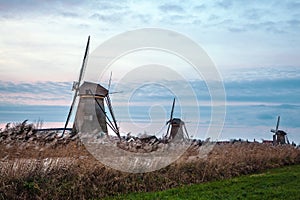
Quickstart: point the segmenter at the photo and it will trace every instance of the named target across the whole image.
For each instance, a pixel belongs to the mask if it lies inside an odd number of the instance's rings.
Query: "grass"
[[[217,181],[200,184],[196,184],[188,186],[184,186],[159,192],[139,193],[132,193],[127,195],[123,195],[107,198],[110,199],[172,199],[286,199],[284,200],[293,199],[300,199],[300,165],[294,165],[270,170],[268,170],[262,173],[238,177],[226,180]]]

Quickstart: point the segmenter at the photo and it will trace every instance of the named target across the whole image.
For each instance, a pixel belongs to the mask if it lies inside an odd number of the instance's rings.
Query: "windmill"
[[[116,133],[120,139],[119,129],[113,112],[111,101],[109,95],[109,89],[105,88],[99,84],[85,81],[82,83],[83,78],[85,69],[87,64],[89,47],[90,39],[89,35],[88,39],[82,64],[79,76],[78,81],[73,83],[73,87],[72,90],[75,91],[69,111],[65,124],[62,136],[63,136],[66,130],[74,108],[77,97],[79,97],[79,101],[77,109],[74,123],[73,128],[73,132],[77,132],[79,131],[87,133],[92,132],[100,132],[108,134],[107,125]],[[109,109],[109,113],[113,120],[112,122],[108,115],[105,111],[104,101]],[[109,88],[111,83],[111,78],[109,82]]]
[[[273,144],[284,144],[289,143],[289,141],[287,137],[287,133],[285,131],[281,130],[279,130],[280,116],[278,116],[277,120],[276,129],[271,129],[271,132],[274,133],[273,138]]]
[[[180,118],[173,118],[174,109],[175,105],[175,99],[174,97],[172,107],[171,109],[170,118],[166,123],[167,126],[168,124],[167,132],[165,136],[166,139],[168,140],[177,139],[181,140],[182,139],[189,138],[188,133],[186,129],[185,124]]]

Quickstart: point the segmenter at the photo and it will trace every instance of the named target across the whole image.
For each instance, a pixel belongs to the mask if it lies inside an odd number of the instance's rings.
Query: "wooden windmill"
[[[74,108],[77,96],[79,97],[79,101],[73,126],[73,132],[94,133],[101,133],[108,134],[107,124],[116,134],[120,138],[119,130],[116,121],[113,111],[111,101],[109,95],[109,90],[111,82],[111,77],[109,83],[109,88],[107,89],[99,84],[91,82],[86,81],[82,83],[82,81],[87,63],[89,47],[90,37],[89,35],[88,39],[82,65],[80,72],[78,81],[73,83],[73,91],[75,91],[69,111],[65,124],[64,129],[62,136],[63,136],[67,127]],[[109,118],[108,114],[105,110],[105,104],[107,105],[111,119]]]
[[[170,117],[170,118],[166,123],[167,126],[168,124],[167,132],[165,136],[166,139],[169,140],[174,140],[172,139],[179,140],[187,139],[189,138],[188,133],[186,129],[185,124],[180,118],[173,118],[174,109],[175,105],[175,99],[174,97],[173,102]]]
[[[287,133],[285,131],[281,130],[279,130],[280,116],[278,116],[276,127],[276,129],[271,129],[271,132],[274,133],[273,138],[273,144],[275,145],[280,144],[284,144],[289,143],[289,141],[287,137]]]

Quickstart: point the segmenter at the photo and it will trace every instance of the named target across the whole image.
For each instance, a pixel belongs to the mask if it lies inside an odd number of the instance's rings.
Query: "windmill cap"
[[[79,88],[79,95],[89,95],[102,96],[104,97],[108,95],[108,90],[99,84],[91,82],[87,82],[85,81]]]

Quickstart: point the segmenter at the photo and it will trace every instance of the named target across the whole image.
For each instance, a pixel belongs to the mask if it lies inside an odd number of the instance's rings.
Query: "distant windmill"
[[[73,90],[75,91],[68,115],[65,123],[64,130],[62,136],[63,136],[68,125],[77,97],[79,96],[79,101],[74,123],[73,128],[73,132],[82,131],[87,133],[92,132],[100,132],[108,134],[107,125],[116,133],[120,139],[119,129],[113,112],[111,101],[109,95],[109,90],[105,88],[99,84],[86,81],[82,83],[83,76],[87,63],[88,53],[89,49],[90,35],[88,38],[87,44],[79,77],[78,81],[73,83]],[[109,117],[105,111],[104,102],[105,101],[112,119],[111,121]],[[111,83],[111,78],[110,76],[109,85],[109,89]]]
[[[271,129],[271,132],[274,133],[273,138],[273,144],[284,144],[289,143],[289,141],[287,137],[287,133],[285,131],[281,130],[279,130],[280,118],[280,116],[278,116],[277,120],[276,129]]]
[[[176,139],[182,139],[189,138],[188,133],[186,129],[185,124],[180,118],[173,118],[174,109],[175,105],[175,99],[174,97],[172,107],[170,115],[170,119],[166,122],[166,125],[168,125],[167,132],[165,136],[165,138],[169,140]]]

